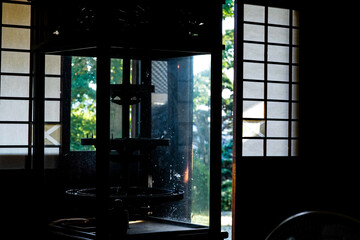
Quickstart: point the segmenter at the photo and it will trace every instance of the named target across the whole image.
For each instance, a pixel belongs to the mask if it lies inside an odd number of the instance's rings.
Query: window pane
[[[243,137],[264,137],[265,135],[265,121],[261,120],[244,120],[243,123]]]
[[[265,8],[264,6],[260,6],[244,4],[244,21],[247,21],[264,23],[265,17]]]
[[[283,62],[288,63],[289,61],[289,49],[288,47],[278,46],[269,45],[268,48],[268,61],[279,62]]]
[[[289,115],[289,104],[285,102],[268,102],[267,105],[267,117],[269,118],[288,119]]]
[[[48,77],[46,77],[45,80],[45,97],[48,98],[60,98],[61,91],[60,88],[60,78]]]
[[[262,101],[244,101],[243,104],[243,118],[264,118],[264,102]]]
[[[244,24],[244,40],[253,41],[259,41],[264,42],[265,38],[264,26],[260,25],[246,24]]]
[[[16,73],[29,73],[30,65],[30,53],[18,52],[14,52],[2,51],[1,54],[1,71],[3,72]]]
[[[269,7],[268,10],[268,23],[270,24],[289,25],[290,21],[290,10],[286,9]]]
[[[244,59],[249,60],[256,60],[263,61],[264,59],[264,45],[262,44],[256,44],[248,43],[244,43]]]
[[[258,63],[252,63],[244,62],[243,68],[243,78],[245,79],[260,80],[264,80],[264,64]]]
[[[81,138],[90,137],[96,137],[96,58],[90,57],[72,57],[71,68],[71,104],[70,127],[70,151],[81,151],[94,150],[94,146],[89,146],[81,145]],[[115,133],[113,137],[117,137]],[[84,88],[87,91],[83,91]]]
[[[116,59],[112,58],[111,61],[111,84],[121,84],[123,80],[123,60],[121,59]]]
[[[151,73],[153,85],[155,86],[155,93],[153,94],[163,94],[167,95],[168,93],[168,63],[165,61],[152,61],[152,68]],[[194,65],[197,63],[204,63],[204,60],[211,60],[205,55],[203,56],[199,56],[198,55],[199,59],[195,58]],[[167,96],[162,97],[167,99]],[[182,83],[183,86],[187,84]],[[181,86],[182,85],[178,86],[181,87]]]
[[[288,84],[276,83],[268,83],[267,86],[268,87],[267,92],[268,90],[267,95],[268,99],[284,100],[288,100],[289,98],[289,86]]]
[[[28,143],[28,125],[26,124],[0,124],[0,133],[1,131],[0,138],[0,145],[27,145]]]
[[[267,121],[267,137],[288,137],[288,124],[290,124],[286,121]]]
[[[6,48],[19,49],[29,50],[30,48],[30,29],[15,28],[11,28],[3,27],[2,30],[2,48]]]
[[[110,105],[110,133],[113,138],[120,138],[123,136],[122,133],[122,106],[118,104],[111,102]]]
[[[0,100],[0,121],[28,121],[29,115],[29,101],[25,100]],[[1,130],[0,133],[2,133]]]
[[[299,92],[299,33],[300,35],[298,12],[294,10],[273,7],[244,4],[244,13],[243,32],[244,36],[243,51],[243,73],[242,106],[243,110],[242,117],[243,156],[297,156],[298,144]]]
[[[59,124],[45,124],[44,130],[45,144],[46,145],[61,145],[61,125]]]
[[[45,58],[45,73],[48,74],[60,75],[61,73],[61,56],[53,55],[46,55]]]
[[[274,27],[268,27],[268,42],[275,43],[289,44],[289,30],[288,28]]]
[[[30,22],[31,9],[30,5],[17,4],[3,3],[2,19],[2,23],[4,24],[21,25],[26,26],[30,26],[31,20]]]
[[[60,101],[45,101],[45,121],[50,121],[59,122],[60,120]]]
[[[269,156],[288,156],[288,140],[267,140],[267,151],[266,155]]]
[[[289,81],[289,66],[287,65],[272,64],[268,64],[268,69],[267,67],[268,75],[268,80],[281,81]]]
[[[263,152],[264,146],[264,140],[258,139],[243,139],[243,156],[263,156],[264,154],[264,150]]]
[[[262,82],[248,82],[244,81],[243,84],[243,98],[250,98],[263,99],[264,97],[264,83]]]
[[[15,76],[8,76],[2,75],[0,79],[0,96],[5,97],[28,97],[29,95],[29,77]]]

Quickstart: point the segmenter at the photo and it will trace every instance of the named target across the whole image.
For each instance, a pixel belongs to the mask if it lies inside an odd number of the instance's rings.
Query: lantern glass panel
[[[209,184],[210,172],[209,168],[210,162],[210,90],[211,84],[210,73],[210,54],[191,57],[184,57],[152,62],[152,83],[155,87],[155,91],[152,95],[151,107],[152,115],[152,137],[157,138],[168,138],[170,142],[169,146],[158,147],[155,151],[152,161],[152,187],[184,191],[184,199],[161,206],[154,213],[159,216],[172,219],[204,225],[209,225]]]

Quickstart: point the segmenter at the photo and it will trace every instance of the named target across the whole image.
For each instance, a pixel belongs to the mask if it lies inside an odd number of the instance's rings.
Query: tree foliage
[[[234,0],[225,0],[225,4],[223,4],[223,19],[227,18],[228,17],[232,18],[234,15]]]
[[[94,150],[94,148],[90,146],[85,146],[81,145],[81,138],[88,137],[96,137],[96,58],[92,57],[72,57],[72,65],[71,96],[71,118],[70,123],[71,127],[70,138],[70,149],[75,151],[84,150]],[[122,80],[122,59],[111,59],[110,80],[112,84],[119,84]]]
[[[210,131],[210,118],[210,72],[207,70],[201,72],[194,76],[193,105],[194,103],[193,112],[193,116],[194,132],[193,136],[194,154],[206,164],[208,165],[210,156],[209,157]]]
[[[222,54],[223,64],[223,69],[229,69],[234,67],[234,29],[225,29],[225,33],[223,36],[223,44],[225,45],[225,49]]]
[[[73,57],[72,61],[71,100],[70,135],[70,150],[93,150],[93,147],[81,145],[81,138],[93,136],[96,137],[96,62],[96,58],[86,57]]]
[[[232,139],[233,129],[233,83],[227,75],[227,70],[234,68],[234,29],[225,29],[225,33],[223,35],[223,44],[225,45],[225,49],[222,54],[223,62],[223,72],[222,85],[223,93],[226,91],[231,94],[223,94],[222,109],[222,128],[223,132],[222,151],[222,176],[221,205],[223,211],[231,211],[232,195],[232,153],[233,143]],[[225,0],[225,4],[223,6],[223,19],[229,18],[233,19],[234,15],[234,0]]]

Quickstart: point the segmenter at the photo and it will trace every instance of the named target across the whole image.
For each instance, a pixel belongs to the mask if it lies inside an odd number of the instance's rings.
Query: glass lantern
[[[49,214],[49,233],[55,236],[66,239],[75,239],[79,237],[86,239],[115,239],[122,237],[137,239],[146,236],[199,237],[206,239],[214,236],[218,239],[225,237],[220,232],[220,201],[221,105],[221,3],[201,1],[196,4],[184,1],[173,7],[167,6],[165,1],[137,1],[106,6],[75,1],[49,5],[46,1],[36,1],[36,28],[40,32],[35,54],[39,64],[44,56],[55,56],[61,58],[62,100],[62,146],[55,178],[47,184],[52,185],[60,210]],[[203,5],[212,6],[212,11],[204,11]],[[39,74],[37,81],[41,81],[43,75]],[[42,71],[38,63],[36,71]]]

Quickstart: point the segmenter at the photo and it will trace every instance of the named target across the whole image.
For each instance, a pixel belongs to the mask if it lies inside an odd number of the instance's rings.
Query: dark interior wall
[[[1,170],[0,175],[0,238],[24,239],[28,236],[33,237],[41,234],[43,229],[40,225],[43,220],[44,212],[43,208],[45,202],[38,188],[39,184],[34,173],[22,170]]]
[[[301,211],[312,210],[321,210],[341,212],[360,219],[360,197],[358,193],[360,178],[358,163],[358,138],[357,117],[359,98],[359,91],[357,85],[359,70],[357,58],[359,47],[356,41],[356,26],[354,7],[345,1],[340,3],[326,3],[312,1],[303,3],[301,14],[301,33],[300,40],[301,47],[300,124],[301,148],[300,157],[295,159],[241,159],[238,167],[238,182],[240,191],[237,196],[240,200],[240,205],[237,211],[239,222],[237,232],[237,239],[264,239],[274,227],[286,218]]]
[[[304,100],[302,108],[303,122],[302,130],[303,138],[302,161],[306,163],[303,176],[309,179],[308,184],[316,201],[316,208],[321,208],[343,212],[360,218],[360,211],[357,203],[360,199],[357,191],[360,181],[357,159],[359,142],[357,138],[358,130],[356,126],[356,118],[359,100],[359,91],[357,85],[359,70],[356,56],[359,48],[355,38],[356,21],[354,21],[356,14],[352,5],[345,1],[340,4],[323,5],[319,3],[311,7],[304,8],[305,18],[304,54],[303,59],[304,63],[303,90],[302,96]]]

